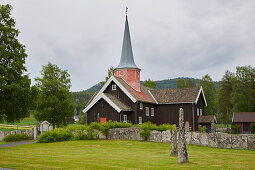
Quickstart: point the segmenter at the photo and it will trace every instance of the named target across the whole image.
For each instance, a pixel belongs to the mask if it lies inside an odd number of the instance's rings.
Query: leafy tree
[[[203,87],[203,89],[207,103],[207,107],[205,107],[205,114],[207,115],[216,114],[217,109],[216,108],[216,102],[215,104],[216,98],[216,91],[214,83],[210,76],[208,74],[203,77],[202,78],[199,83],[199,85]]]
[[[150,79],[147,80],[146,79],[143,85],[150,88],[155,89],[156,89],[156,82]]]
[[[36,84],[40,91],[39,95],[36,109],[35,114],[35,118],[39,121],[46,120],[52,124],[54,128],[57,126],[63,126],[67,125],[71,117],[73,117],[75,105],[72,101],[72,95],[69,91],[71,84],[70,76],[66,70],[62,70],[56,65],[49,63],[45,66],[43,66],[41,73],[43,78],[35,78]]]
[[[78,124],[86,124],[87,122],[87,115],[88,114],[84,113],[81,112],[78,116],[79,122],[78,120]]]
[[[182,78],[180,79],[178,79],[177,82],[177,88],[185,88],[186,86],[185,80]]]
[[[31,81],[28,76],[23,73],[27,71],[25,65],[24,66],[27,55],[25,52],[25,46],[21,44],[18,40],[19,31],[15,27],[15,20],[10,17],[12,9],[11,5],[0,5],[0,57],[0,102],[0,121],[4,120],[11,123],[18,121],[26,116],[29,108],[31,105],[33,100],[33,96],[37,94],[34,88],[30,88]]]
[[[108,70],[108,75],[109,76],[105,77],[105,81],[100,82],[101,85],[103,86],[112,75],[114,75],[114,68],[111,66]]]
[[[196,87],[195,80],[193,79],[188,79],[186,82],[186,87]]]
[[[235,79],[233,81],[233,87],[231,97],[231,102],[233,105],[233,111],[236,112],[254,112],[255,110],[255,68],[253,68],[250,66],[243,66],[241,67],[237,67]]]
[[[232,109],[233,105],[231,103],[231,97],[233,82],[235,75],[234,77],[234,73],[229,72],[231,71],[226,71],[224,76],[223,77],[221,81],[221,85],[219,87],[217,91],[218,101],[218,107],[219,115],[222,121],[223,120],[227,120],[227,122],[229,118],[229,114],[232,113]]]

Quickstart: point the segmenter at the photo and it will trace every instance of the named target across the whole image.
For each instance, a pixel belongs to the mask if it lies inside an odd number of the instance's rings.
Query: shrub
[[[89,128],[87,130],[87,139],[89,140],[98,139],[99,137],[98,133],[94,131],[96,130]]]
[[[32,136],[30,136],[27,134],[11,134],[9,135],[5,137],[4,136],[4,141],[8,142],[12,142],[26,140],[32,140]]]
[[[67,130],[72,131],[77,131],[78,130],[83,131],[87,129],[87,125],[73,124],[69,124],[66,128]]]
[[[80,131],[77,131],[74,135],[72,139],[75,140],[84,140],[88,139],[87,133],[86,135],[83,130],[78,130]]]
[[[170,130],[172,132],[173,129],[177,130],[171,125],[169,124],[163,124],[158,126],[150,122],[146,122],[138,126],[144,131],[142,131],[140,132],[140,136],[145,140],[147,140],[148,139],[150,135],[150,131],[152,130],[156,130],[161,132],[163,131]]]
[[[206,133],[206,129],[207,129],[205,125],[201,127],[201,133]]]
[[[69,130],[63,129],[53,129],[55,130],[48,131],[44,133],[43,134],[38,136],[37,141],[40,143],[46,143],[55,142],[66,141],[70,140],[73,136],[71,132]]]
[[[231,127],[231,133],[234,134],[239,134],[240,132],[240,126],[238,126],[234,124],[232,124]]]
[[[251,133],[255,134],[255,122],[252,122],[251,125]]]

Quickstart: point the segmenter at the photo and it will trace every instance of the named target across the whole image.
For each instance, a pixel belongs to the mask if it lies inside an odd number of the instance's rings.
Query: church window
[[[116,85],[114,85],[116,84],[112,85],[112,90],[116,90]]]
[[[140,103],[140,110],[143,110],[143,103]]]
[[[151,116],[154,116],[154,108],[151,108]]]
[[[149,116],[149,107],[146,107],[146,116]]]
[[[142,117],[139,117],[139,124],[142,124]]]
[[[127,122],[127,115],[123,115],[123,122]]]
[[[197,116],[199,116],[199,108],[197,108]]]
[[[202,116],[202,109],[200,109],[200,116]]]

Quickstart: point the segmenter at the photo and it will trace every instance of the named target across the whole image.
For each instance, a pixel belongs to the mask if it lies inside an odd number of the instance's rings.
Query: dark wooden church
[[[134,61],[127,16],[126,17],[124,34],[120,64],[114,69],[114,74],[105,84],[98,93],[95,94],[90,100],[82,112],[87,113],[87,123],[96,122],[105,122],[111,120],[121,122],[131,122],[134,124],[140,124],[149,121],[158,125],[160,124],[169,123],[178,126],[178,118],[179,107],[184,109],[185,128],[191,130],[197,130],[198,126],[198,120],[199,116],[204,114],[204,108],[207,104],[202,87],[168,89],[150,89],[141,85],[140,84],[140,71],[142,70],[137,67]]]

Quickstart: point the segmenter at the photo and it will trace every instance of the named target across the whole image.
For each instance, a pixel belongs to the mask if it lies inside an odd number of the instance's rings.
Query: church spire
[[[125,26],[123,42],[122,46],[122,50],[120,62],[117,68],[115,69],[126,68],[130,68],[139,69],[136,65],[134,61],[132,48],[130,34],[128,21],[127,14],[127,9],[129,8],[126,8],[126,17]]]

